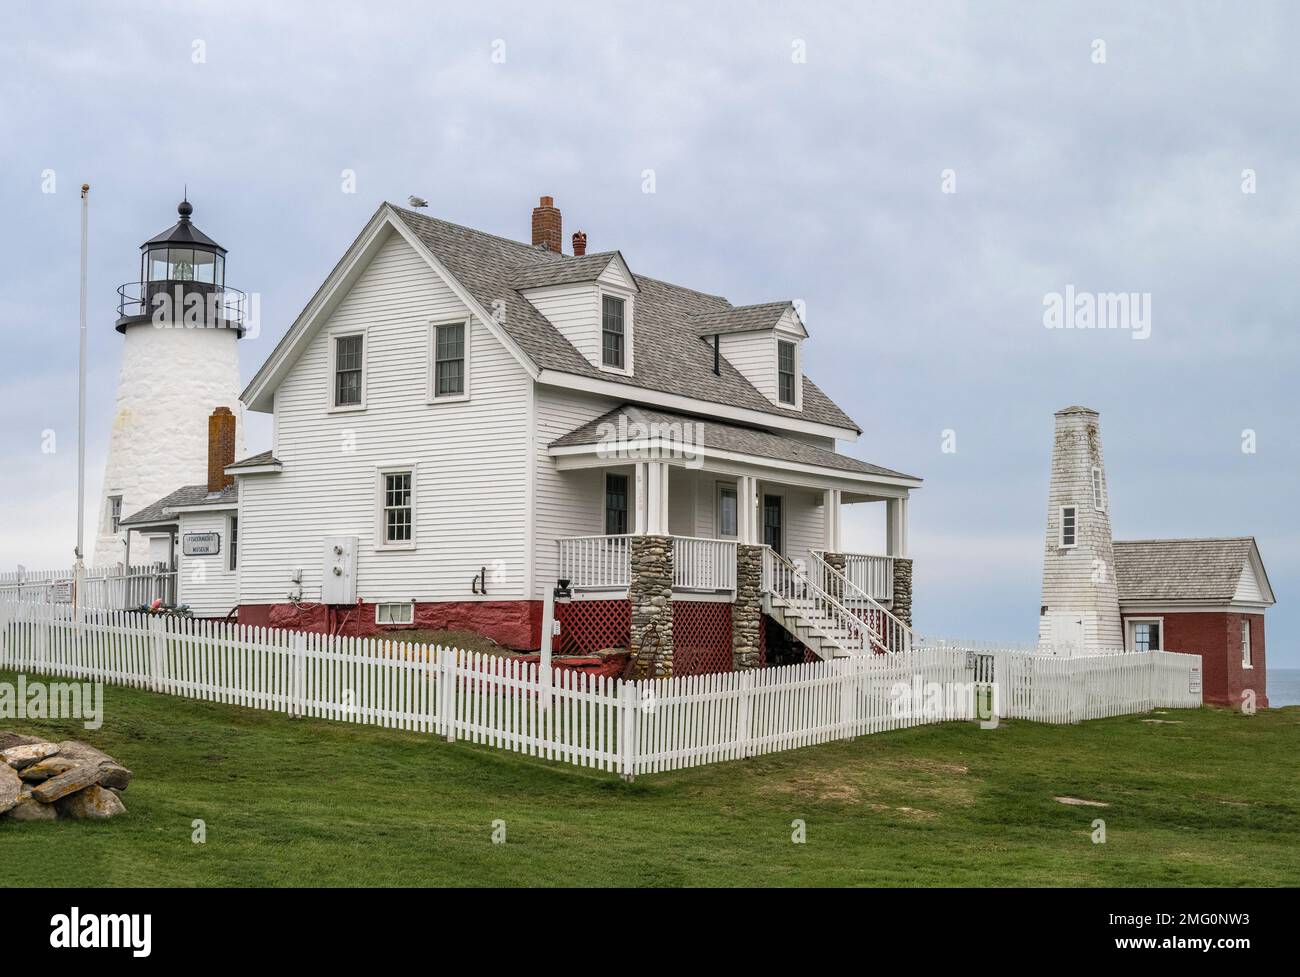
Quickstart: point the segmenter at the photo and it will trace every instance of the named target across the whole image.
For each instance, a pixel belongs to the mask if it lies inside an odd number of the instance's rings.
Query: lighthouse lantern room
[[[123,337],[122,361],[106,463],[93,564],[102,567],[125,563],[129,549],[120,521],[182,485],[204,481],[208,456],[207,419],[216,407],[228,407],[237,418],[236,445],[242,455],[243,435],[237,344],[246,327],[246,295],[226,284],[226,250],[192,223],[193,205],[186,199],[179,204],[176,224],[142,244],[138,279],[119,287],[116,329]],[[172,540],[161,538],[129,551],[131,564],[172,560]]]

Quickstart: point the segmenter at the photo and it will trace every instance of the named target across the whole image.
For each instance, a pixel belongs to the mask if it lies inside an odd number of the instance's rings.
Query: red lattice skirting
[[[630,602],[625,599],[605,600],[576,600],[556,605],[556,615],[561,625],[561,635],[557,654],[585,654],[609,648],[630,648]]]
[[[728,602],[673,600],[673,675],[683,676],[733,671],[732,621],[732,605]]]

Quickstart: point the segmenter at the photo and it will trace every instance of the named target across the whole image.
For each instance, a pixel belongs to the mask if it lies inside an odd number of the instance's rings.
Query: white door
[[[1084,642],[1084,620],[1082,614],[1057,612],[1051,615],[1052,619],[1051,642],[1057,650],[1057,654],[1068,654],[1067,647],[1074,653],[1078,653],[1083,650]]]

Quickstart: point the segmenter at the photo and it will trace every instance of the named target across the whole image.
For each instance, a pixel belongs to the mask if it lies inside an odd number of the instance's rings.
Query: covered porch
[[[673,593],[728,600],[735,596],[738,546],[765,546],[803,570],[818,556],[831,555],[845,576],[874,599],[888,605],[895,599],[896,562],[907,558],[908,497],[921,480],[841,455],[822,445],[762,431],[626,407],[614,417],[608,415],[565,436],[548,448],[562,483],[594,531],[557,538],[559,578],[569,580],[577,597],[619,597],[632,584],[632,538],[642,536],[669,537],[673,543]],[[844,552],[843,506],[869,504],[884,507],[885,552]]]

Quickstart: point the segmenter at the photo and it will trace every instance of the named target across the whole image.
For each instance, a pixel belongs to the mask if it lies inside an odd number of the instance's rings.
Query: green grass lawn
[[[630,785],[608,775],[428,736],[274,714],[111,687],[105,691],[105,726],[90,733],[74,722],[0,721],[0,727],[91,742],[130,766],[137,778],[123,797],[130,813],[109,822],[0,823],[0,857],[7,885],[1287,885],[1300,884],[1300,706],[1246,717],[1219,710],[1173,711],[1058,727],[1011,721],[992,731],[968,723],[926,727],[641,779]],[[1065,806],[1056,795],[1106,802],[1109,807]],[[791,843],[793,819],[806,821],[806,844]],[[1107,842],[1092,844],[1092,821],[1106,820]],[[192,820],[206,821],[206,844],[192,843]],[[492,844],[493,821],[505,821],[507,843]]]

